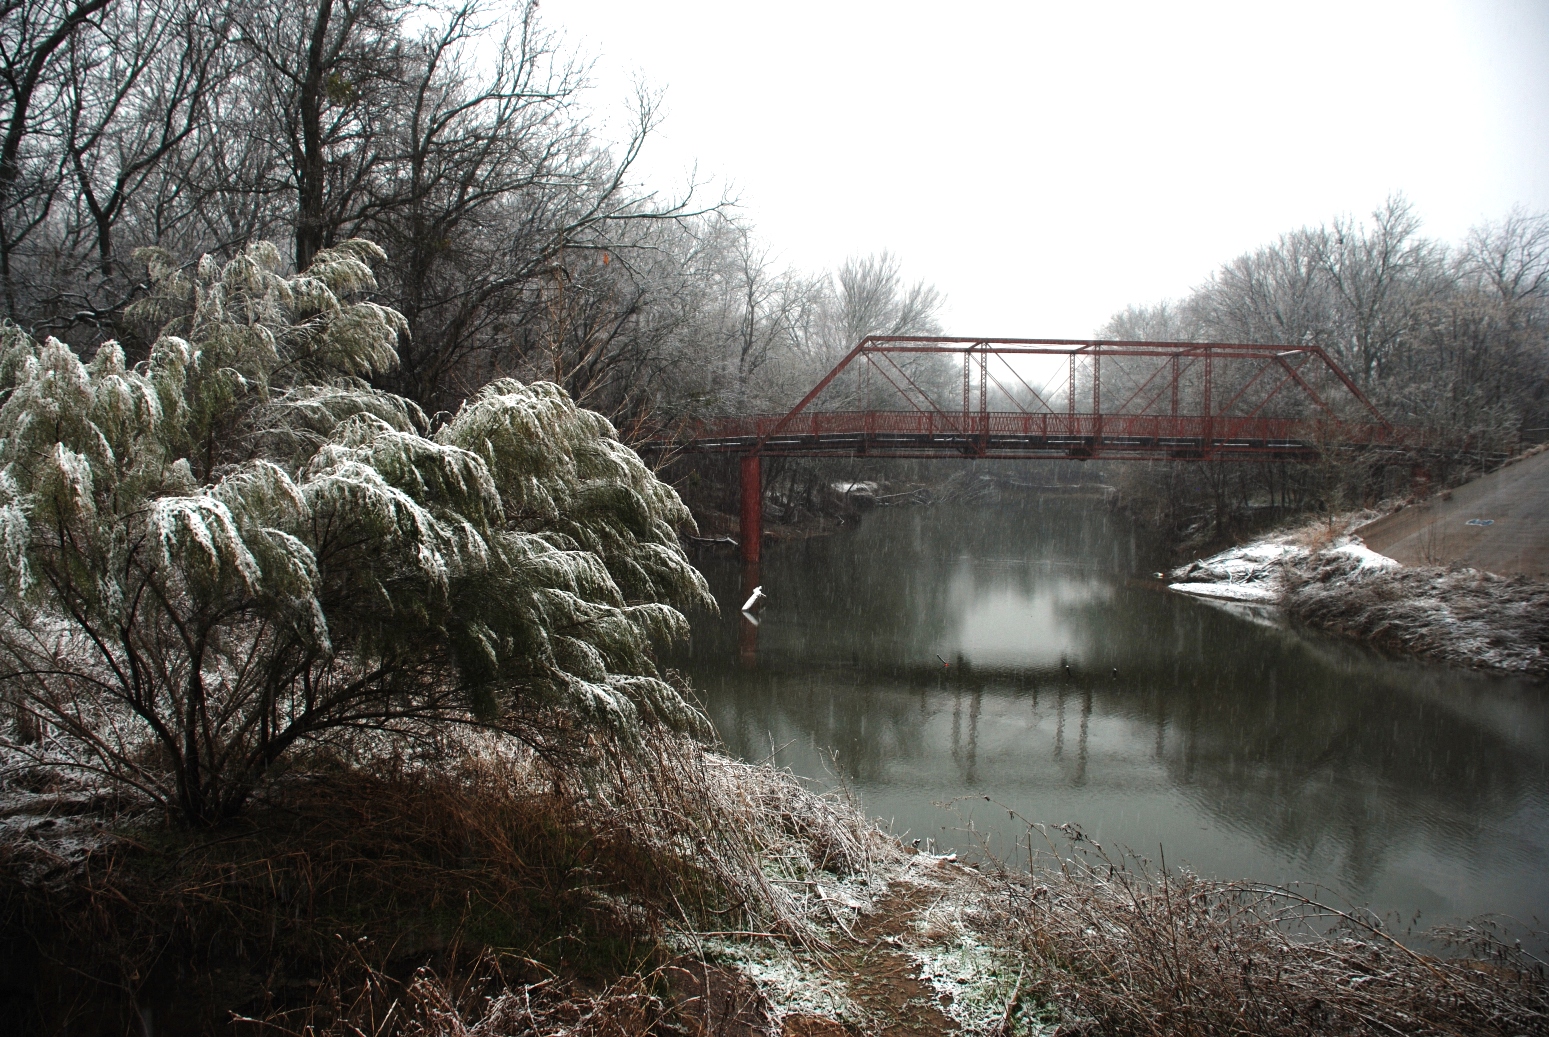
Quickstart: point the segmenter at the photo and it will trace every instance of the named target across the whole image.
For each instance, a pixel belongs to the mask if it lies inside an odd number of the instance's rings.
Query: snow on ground
[[[1239,583],[1183,582],[1168,584],[1171,590],[1196,596],[1251,603],[1273,603],[1278,601],[1282,592],[1281,581],[1266,579],[1255,583]]]
[[[1366,546],[1352,531],[1369,516],[1357,513],[1281,533],[1189,563],[1170,572],[1169,589],[1222,603],[1224,607],[1271,606],[1303,621],[1401,652],[1474,666],[1540,675],[1549,673],[1549,587],[1518,577],[1508,579],[1466,568],[1409,567]]]
[[[1383,570],[1399,568],[1402,564],[1394,559],[1367,548],[1359,537],[1352,536],[1327,549],[1326,553],[1343,555],[1358,561],[1358,570]]]
[[[1044,1028],[1022,1018],[1015,1019],[1015,1027],[1001,1027],[1008,1016],[1007,1005],[1017,997],[1024,974],[1014,954],[984,942],[964,920],[964,903],[944,897],[918,919],[914,927],[921,945],[908,951],[918,965],[920,978],[935,990],[942,1008],[967,1034],[998,1034],[1008,1032],[1042,1032]]]
[[[1182,593],[1224,600],[1262,604],[1278,602],[1284,591],[1284,564],[1293,558],[1305,556],[1307,551],[1288,542],[1285,536],[1257,541],[1221,552],[1209,558],[1195,561],[1172,571],[1169,589]]]
[[[1007,1011],[1023,989],[1024,972],[1014,950],[989,942],[970,921],[988,888],[978,873],[957,863],[955,855],[908,854],[871,877],[864,889],[825,884],[825,897],[854,908],[834,916],[823,934],[834,944],[766,941],[679,936],[680,949],[741,973],[759,990],[778,1033],[786,1020],[814,1016],[839,1022],[854,1032],[885,1032],[899,1009],[895,1002],[878,1003],[877,994],[891,968],[907,975],[909,1003],[919,1007],[911,985],[922,984],[932,1013],[956,1023],[960,1033],[985,1037],[1027,1037],[1053,1031],[1055,1018],[1046,1026],[1037,1019],[1036,1004],[1021,1001],[1021,1011]],[[858,953],[851,944],[862,915],[873,916]]]
[[[692,949],[709,960],[735,968],[754,983],[767,1000],[771,1015],[778,1024],[788,1015],[812,1015],[862,1025],[875,1022],[852,997],[848,983],[785,948],[772,944],[762,944],[725,940],[704,940]]]
[[[1315,553],[1295,541],[1304,539],[1303,530],[1264,538],[1179,567],[1170,573],[1169,589],[1201,597],[1254,604],[1277,604],[1286,592],[1287,570],[1305,564]],[[1322,550],[1323,555],[1334,555],[1355,563],[1355,572],[1378,571],[1399,567],[1399,563],[1367,548],[1356,535],[1343,535]]]
[[[83,862],[89,854],[112,840],[106,820],[125,805],[124,795],[108,787],[96,787],[38,762],[35,753],[26,752],[0,736],[0,846],[8,856],[8,865],[26,884],[61,878]]]

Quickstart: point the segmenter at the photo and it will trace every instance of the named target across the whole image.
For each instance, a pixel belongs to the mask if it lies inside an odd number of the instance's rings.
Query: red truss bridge
[[[1255,344],[872,336],[861,341],[787,413],[697,421],[641,438],[640,450],[742,454],[743,554],[757,559],[762,456],[822,456],[1257,461],[1314,459],[1329,447],[1403,447],[1412,436],[1388,423],[1346,373],[1320,347]]]

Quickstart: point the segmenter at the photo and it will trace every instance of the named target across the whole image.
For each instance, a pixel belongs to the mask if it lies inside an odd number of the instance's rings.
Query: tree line
[[[154,270],[190,265],[202,254],[227,262],[255,241],[277,242],[290,272],[305,270],[318,251],[360,237],[383,247],[374,298],[404,315],[396,367],[372,374],[373,387],[410,398],[436,424],[495,377],[552,381],[623,428],[726,413],[783,411],[865,334],[939,332],[940,293],[903,277],[898,259],[885,253],[851,260],[830,273],[789,269],[730,201],[691,181],[670,192],[644,184],[636,169],[658,123],[659,97],[640,90],[621,132],[605,133],[588,96],[588,66],[539,20],[535,3],[422,0],[11,0],[0,12],[0,293],[5,317],[37,337],[55,335],[87,357],[105,340],[119,341],[130,365],[145,360],[161,326],[134,305],[151,297]],[[1451,246],[1424,236],[1412,206],[1396,196],[1364,222],[1346,218],[1294,231],[1225,264],[1186,299],[1125,309],[1097,331],[1098,338],[1276,342],[1323,345],[1393,421],[1436,429],[1481,457],[1502,452],[1549,427],[1549,223],[1516,211]],[[1228,473],[1213,481],[1246,502],[1266,495],[1292,508],[1330,495],[1304,469]],[[920,370],[920,379],[951,393],[952,371]],[[836,405],[856,389],[842,379],[831,390]]]
[[[1421,222],[1409,201],[1395,194],[1364,221],[1347,218],[1282,234],[1276,241],[1227,261],[1185,299],[1131,308],[1116,314],[1098,333],[1105,338],[1313,345],[1325,348],[1392,422],[1421,426],[1469,443],[1475,451],[1504,451],[1549,429],[1549,217],[1519,210],[1474,228],[1460,244],[1452,245],[1421,235]]]
[[[926,285],[904,283],[896,260],[884,254],[848,263],[831,275],[784,269],[732,204],[691,182],[670,194],[643,185],[634,171],[657,123],[659,96],[640,90],[624,131],[609,139],[587,101],[587,65],[539,22],[536,3],[416,0],[11,0],[0,12],[0,280],[5,317],[36,335],[55,335],[86,355],[109,338],[122,343],[130,363],[145,359],[158,328],[133,318],[133,304],[151,292],[148,265],[189,263],[205,253],[225,261],[258,240],[279,243],[291,271],[305,270],[318,252],[357,237],[375,241],[388,255],[377,267],[378,298],[406,318],[396,369],[373,377],[378,388],[405,395],[431,414],[450,411],[493,377],[554,380],[579,402],[618,419],[705,414],[771,406],[864,333],[933,331],[941,297]]]

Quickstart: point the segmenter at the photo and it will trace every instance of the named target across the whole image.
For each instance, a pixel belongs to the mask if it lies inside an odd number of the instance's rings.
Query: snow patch
[[[38,754],[24,751],[4,737],[0,737],[0,852],[4,853],[13,876],[28,885],[64,881],[93,853],[111,843],[115,838],[107,825],[124,810],[145,804],[130,802],[122,792],[80,780],[61,768],[38,762]]]
[[[1306,555],[1306,550],[1289,543],[1282,538],[1273,538],[1230,549],[1172,570],[1169,589],[1182,593],[1222,600],[1259,604],[1272,604],[1278,602],[1284,591],[1283,569],[1286,564]]]
[[[1280,581],[1276,579],[1242,584],[1225,582],[1221,583],[1187,582],[1168,584],[1169,589],[1182,593],[1231,601],[1254,603],[1273,603],[1279,600],[1282,589]]]
[[[948,897],[914,923],[924,943],[908,952],[920,968],[920,980],[930,985],[936,992],[940,1009],[970,1034],[1001,1034],[1009,1003],[1020,996],[1024,973],[1019,959],[1005,949],[992,946],[979,939],[962,917],[963,904],[958,898]],[[1055,1028],[1030,1017],[1025,1011],[1010,1011],[1010,1034],[1050,1033]]]
[[[800,961],[787,948],[706,939],[697,950],[718,963],[734,967],[754,983],[768,1001],[776,1025],[792,1014],[813,1015],[863,1025],[872,1021],[851,996],[848,985],[842,980],[811,964]]]
[[[1361,570],[1375,569],[1380,570],[1399,568],[1402,563],[1372,550],[1366,547],[1359,537],[1352,536],[1346,540],[1328,549],[1327,553],[1346,556],[1357,561]]]
[[[1219,600],[1256,604],[1278,604],[1284,596],[1286,570],[1313,559],[1313,552],[1293,542],[1294,535],[1281,534],[1236,547],[1174,569],[1170,574],[1169,590]],[[1339,538],[1321,552],[1355,564],[1353,571],[1355,575],[1398,568],[1399,563],[1366,547],[1359,537],[1348,535]]]

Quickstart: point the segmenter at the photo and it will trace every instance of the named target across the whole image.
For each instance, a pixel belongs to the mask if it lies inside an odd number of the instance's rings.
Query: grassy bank
[[[584,767],[556,765],[489,740],[444,746],[439,758],[399,759],[367,768],[317,758],[276,784],[242,820],[196,833],[36,769],[7,768],[3,891],[6,1017],[26,1021],[23,1032],[87,1034],[386,1034],[1017,1033],[1523,1033],[1549,1024],[1549,989],[1540,964],[1478,930],[1444,934],[1460,957],[1419,956],[1372,919],[1324,909],[1288,891],[1247,883],[1212,882],[1103,849],[1072,830],[1053,833],[1031,869],[990,872],[913,851],[873,828],[846,800],[815,795],[786,773],[730,760],[684,738],[653,736],[648,752],[628,758],[599,746]]]
[[[682,932],[777,932],[782,939],[810,940],[814,896],[796,882],[816,871],[843,877],[867,872],[875,853],[897,852],[846,808],[808,792],[790,776],[707,753],[696,742],[660,735],[640,754],[620,754],[599,745],[590,759],[558,766],[494,742],[461,744],[435,759],[394,759],[366,769],[320,758],[275,784],[243,818],[213,830],[191,830],[120,802],[111,814],[96,792],[34,767],[9,769],[3,864],[7,1014],[31,1018],[39,1033],[222,1032],[240,1018],[288,1032],[346,1032],[358,1013],[381,1012],[375,992],[404,991],[432,973],[467,993],[501,983],[561,1000],[606,989],[624,976],[647,977],[677,956],[670,936]]]
[[[1444,662],[1542,678],[1549,676],[1549,586],[1520,576],[1504,577],[1464,567],[1405,566],[1366,549],[1353,530],[1377,516],[1375,512],[1360,512],[1291,526],[1172,570],[1173,588],[1205,597],[1282,607],[1288,614],[1311,626],[1367,642],[1384,650]]]

